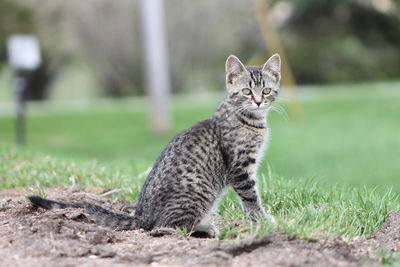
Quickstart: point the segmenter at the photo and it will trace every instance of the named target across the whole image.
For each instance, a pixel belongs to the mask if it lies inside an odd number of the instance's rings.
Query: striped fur
[[[94,218],[97,223],[116,229],[133,229],[142,228],[146,230],[162,227],[183,227],[193,232],[195,236],[214,237],[218,231],[208,220],[211,208],[227,186],[232,186],[240,198],[244,209],[253,217],[257,216],[273,221],[273,217],[264,211],[256,187],[256,167],[261,158],[268,133],[266,122],[267,112],[277,95],[279,86],[280,74],[280,59],[278,55],[274,55],[261,67],[244,66],[235,56],[230,56],[226,63],[227,96],[221,103],[211,118],[201,122],[175,136],[161,153],[146,180],[141,191],[134,216],[129,216],[109,211],[99,206],[85,203],[71,204],[48,200],[35,196],[28,197],[33,204],[47,209],[60,208],[84,208],[86,212]],[[243,91],[244,88],[251,89],[251,94],[245,95]],[[263,94],[264,88],[269,88],[269,94]]]

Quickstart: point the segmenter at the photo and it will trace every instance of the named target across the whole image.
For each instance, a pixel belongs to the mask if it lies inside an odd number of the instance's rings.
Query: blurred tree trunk
[[[151,128],[154,134],[164,134],[168,132],[170,128],[170,117],[168,107],[170,95],[170,81],[166,43],[164,13],[163,4],[162,0],[141,0],[142,28],[144,44],[146,71],[146,87],[149,98],[151,111]]]
[[[285,50],[280,40],[278,33],[274,27],[274,23],[271,19],[271,17],[269,14],[269,0],[253,0],[254,8],[255,12],[259,25],[261,31],[264,39],[266,48],[270,55],[277,53],[280,55],[282,62],[282,84],[288,92],[288,97],[290,100],[288,107],[291,115],[297,118],[303,116],[303,110],[298,101],[295,90],[296,90],[296,83],[291,70],[288,60],[286,56]]]

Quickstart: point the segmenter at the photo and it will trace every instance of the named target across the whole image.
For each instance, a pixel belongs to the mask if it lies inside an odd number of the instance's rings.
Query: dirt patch
[[[367,238],[347,243],[337,238],[307,240],[279,233],[269,234],[259,239],[249,238],[240,242],[225,242],[212,239],[200,239],[184,236],[170,229],[161,229],[151,232],[145,232],[141,230],[127,231],[113,231],[96,225],[80,209],[70,209],[50,211],[32,208],[25,197],[26,192],[0,191],[0,250],[1,266],[108,266],[112,265],[159,266],[205,266],[300,266],[304,265],[325,266],[335,266],[380,265],[373,252],[382,247],[396,252],[400,247],[400,212],[392,212],[380,230]],[[86,201],[117,209],[123,209],[128,203],[110,200],[96,195],[57,188],[51,188],[46,193],[49,198],[71,201]]]

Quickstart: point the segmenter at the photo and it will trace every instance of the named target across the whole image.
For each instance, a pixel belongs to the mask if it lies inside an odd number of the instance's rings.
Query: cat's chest
[[[268,133],[267,129],[261,129],[251,130],[241,129],[238,131],[231,131],[226,141],[225,147],[227,148],[228,152],[234,161],[250,158],[258,159],[263,152],[263,148],[265,144],[267,139]]]

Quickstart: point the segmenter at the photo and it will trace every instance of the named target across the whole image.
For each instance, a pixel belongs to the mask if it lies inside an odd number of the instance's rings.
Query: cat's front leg
[[[255,181],[256,179],[255,175],[251,173],[244,171],[234,175],[231,179],[231,184],[233,188],[240,198],[244,209],[253,219],[261,218],[266,220],[272,223],[275,223],[275,218],[271,215],[266,212],[262,206],[260,197],[257,190]]]

